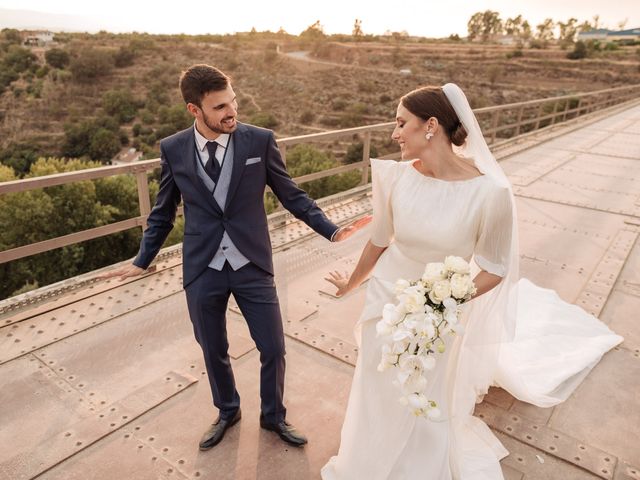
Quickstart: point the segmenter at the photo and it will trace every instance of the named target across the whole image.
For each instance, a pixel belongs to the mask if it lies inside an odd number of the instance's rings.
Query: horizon
[[[247,32],[252,30],[277,32],[282,27],[288,34],[297,35],[318,20],[327,34],[351,34],[356,18],[362,20],[362,29],[365,34],[380,35],[390,31],[401,32],[406,31],[410,36],[441,38],[456,34],[460,36],[467,36],[467,22],[473,13],[488,10],[497,11],[503,21],[521,14],[535,32],[535,26],[546,18],[551,18],[556,22],[575,17],[579,22],[592,21],[595,15],[599,16],[599,27],[618,30],[621,22],[626,21],[623,29],[640,28],[640,9],[633,8],[634,2],[630,0],[620,0],[604,7],[594,0],[570,0],[560,5],[552,0],[544,0],[527,6],[523,1],[489,0],[469,5],[460,0],[452,0],[446,4],[426,5],[414,0],[405,1],[403,5],[389,9],[387,3],[373,1],[366,4],[362,1],[341,4],[338,0],[327,0],[321,9],[317,7],[302,11],[290,0],[275,1],[269,4],[252,2],[243,7],[243,16],[235,15],[231,6],[229,14],[218,17],[219,7],[212,7],[201,0],[192,1],[194,9],[208,13],[193,17],[190,11],[180,11],[167,2],[140,2],[132,4],[119,0],[111,1],[113,13],[103,13],[97,6],[74,0],[61,1],[53,5],[43,0],[0,0],[1,19],[0,28],[37,29],[93,33],[103,30],[114,33],[185,34],[189,35],[210,34],[229,34]]]

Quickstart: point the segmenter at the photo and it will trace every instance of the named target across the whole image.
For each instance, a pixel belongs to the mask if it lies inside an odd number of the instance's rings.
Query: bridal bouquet
[[[437,419],[441,413],[435,401],[426,398],[427,372],[434,369],[436,362],[436,352],[443,354],[445,349],[444,335],[463,334],[462,326],[459,322],[461,314],[460,305],[471,299],[477,290],[470,276],[470,265],[462,258],[448,255],[442,263],[427,263],[422,279],[415,281],[400,279],[396,282],[396,292],[397,304],[386,304],[383,309],[382,318],[376,325],[378,336],[383,336],[386,340],[382,347],[382,359],[378,367],[381,372],[393,367],[397,369],[396,382],[402,390],[401,402],[409,407],[416,416],[423,416],[432,420]]]

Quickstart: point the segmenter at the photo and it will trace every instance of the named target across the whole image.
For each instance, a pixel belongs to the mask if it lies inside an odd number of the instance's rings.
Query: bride
[[[327,279],[336,286],[339,297],[356,288],[368,277],[365,307],[355,329],[359,350],[338,453],[321,470],[323,480],[449,480],[503,480],[499,460],[509,454],[483,421],[473,415],[474,406],[494,383],[519,399],[546,408],[565,400],[606,351],[624,340],[579,307],[563,302],[555,292],[538,287],[525,279],[518,279],[518,248],[515,204],[511,186],[489,149],[463,91],[454,83],[439,87],[425,87],[410,92],[400,100],[392,138],[400,144],[403,162],[372,160],[373,219],[372,234],[350,278],[335,272]],[[473,260],[477,294],[463,309],[464,335],[448,338],[445,352],[438,357],[436,368],[430,372],[426,397],[436,401],[442,414],[436,421],[415,416],[399,402],[400,389],[393,384],[394,369],[378,372],[383,339],[376,337],[376,324],[386,303],[394,303],[394,285],[397,279],[419,280],[427,262],[441,262],[450,254]]]

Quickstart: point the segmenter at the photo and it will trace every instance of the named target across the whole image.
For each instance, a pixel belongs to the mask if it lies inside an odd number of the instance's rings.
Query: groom
[[[200,450],[210,449],[221,441],[227,429],[241,419],[240,401],[229,358],[225,315],[230,294],[234,297],[245,319],[260,355],[261,427],[277,433],[285,442],[298,447],[308,442],[285,418],[286,411],[283,401],[285,369],[285,346],[281,314],[275,286],[270,238],[263,200],[265,188],[268,184],[284,207],[322,236],[332,241],[344,240],[368,223],[368,218],[340,228],[328,220],[320,208],[290,178],[271,131],[238,122],[236,96],[227,76],[215,67],[201,64],[191,67],[182,73],[179,84],[187,109],[195,119],[194,125],[161,141],[161,182],[156,202],[147,220],[148,226],[143,235],[139,252],[131,265],[107,275],[124,278],[139,275],[148,268],[172,228],[181,198],[184,204],[183,280],[189,312],[196,338],[203,352],[214,403],[220,415],[200,440]]]

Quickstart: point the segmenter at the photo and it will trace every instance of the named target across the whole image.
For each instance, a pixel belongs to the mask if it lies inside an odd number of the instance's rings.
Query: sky
[[[445,37],[451,34],[466,35],[468,21],[473,13],[490,9],[498,12],[503,20],[521,14],[533,27],[549,16],[556,21],[564,21],[575,16],[579,21],[590,20],[598,13],[602,25],[618,30],[618,24],[627,18],[625,29],[640,27],[640,2],[636,0],[527,0],[485,0],[475,1],[449,0],[445,1],[417,0],[320,0],[312,1],[296,0],[240,0],[223,2],[212,0],[169,1],[165,0],[110,0],[106,2],[93,2],[85,0],[0,0],[0,9],[31,11],[21,13],[19,17],[22,22],[32,20],[33,24],[14,25],[16,12],[0,11],[0,28],[36,26],[60,29],[59,23],[72,26],[65,29],[93,31],[102,29],[114,32],[185,33],[190,34],[213,33],[230,33],[250,30],[253,26],[259,31],[267,30],[276,31],[281,27],[290,33],[297,34],[319,19],[326,33],[351,33],[355,18],[361,19],[364,33],[381,34],[387,31],[406,31],[412,35],[430,37]],[[42,16],[32,12],[44,12],[57,15]]]

